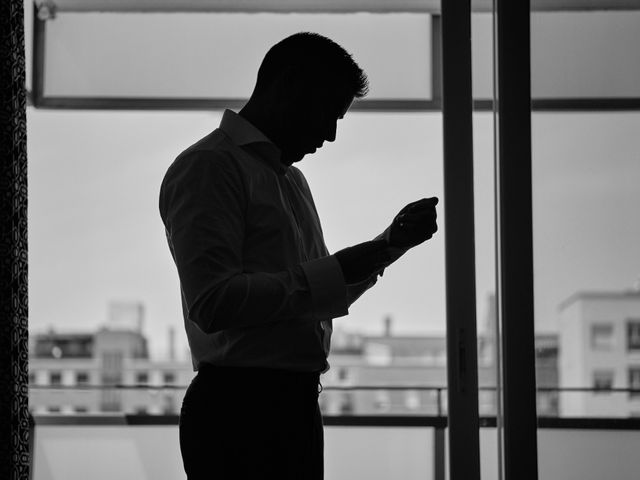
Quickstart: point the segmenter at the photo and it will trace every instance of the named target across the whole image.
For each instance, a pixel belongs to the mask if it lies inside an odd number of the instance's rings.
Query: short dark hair
[[[352,97],[363,98],[368,92],[368,80],[366,75],[345,49],[330,39],[316,33],[308,32],[301,32],[292,35],[275,44],[265,55],[258,72],[256,90],[260,90],[268,85],[282,73],[287,67],[297,67],[315,76],[337,81],[338,85],[344,89],[344,93]]]

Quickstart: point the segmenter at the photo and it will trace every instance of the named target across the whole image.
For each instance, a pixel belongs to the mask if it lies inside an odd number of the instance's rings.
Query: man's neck
[[[277,140],[276,141],[277,136],[273,130],[273,123],[269,117],[265,114],[264,109],[258,108],[259,107],[250,101],[237,113],[241,116],[264,134],[268,138],[279,147]]]
[[[281,162],[288,167],[294,162],[287,156],[286,152],[282,147],[277,128],[278,122],[274,120],[273,116],[269,112],[272,110],[264,108],[257,102],[251,100],[237,113],[259,130],[272,142],[281,150]]]

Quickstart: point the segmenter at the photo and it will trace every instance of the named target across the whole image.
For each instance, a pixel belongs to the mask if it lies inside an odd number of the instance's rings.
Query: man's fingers
[[[437,197],[432,197],[428,198],[424,198],[410,204],[406,207],[410,211],[412,211],[435,207],[438,204],[439,200]]]
[[[433,216],[408,216],[399,220],[400,228],[405,231],[431,231],[435,232],[437,229],[437,218],[434,214]]]
[[[429,198],[423,198],[419,200],[410,203],[405,206],[400,212],[401,214],[416,211],[422,210],[435,207],[438,204],[439,200],[437,197],[431,197]]]
[[[398,222],[403,223],[421,223],[433,221],[438,217],[435,211],[425,211],[427,212],[413,213],[409,213],[398,216]]]

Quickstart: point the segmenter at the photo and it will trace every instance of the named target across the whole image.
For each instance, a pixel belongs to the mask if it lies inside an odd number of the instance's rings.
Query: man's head
[[[279,42],[268,51],[260,67],[255,88],[251,100],[267,111],[271,124],[265,133],[279,146],[283,153],[283,161],[288,164],[301,160],[306,153],[312,153],[326,141],[335,141],[337,120],[343,117],[354,98],[360,98],[366,95],[368,90],[368,81],[364,72],[344,49],[330,39],[314,33],[297,33]]]

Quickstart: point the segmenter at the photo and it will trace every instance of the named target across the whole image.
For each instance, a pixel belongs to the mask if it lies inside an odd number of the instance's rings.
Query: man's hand
[[[359,283],[369,278],[379,271],[386,267],[390,259],[387,243],[383,240],[365,242],[339,251],[334,254],[342,269],[346,284],[354,284]]]
[[[406,249],[416,246],[431,238],[437,230],[437,219],[436,206],[439,202],[437,197],[425,198],[409,204],[402,209],[392,222],[389,242],[391,246]]]

